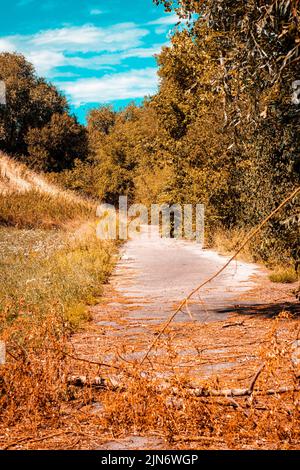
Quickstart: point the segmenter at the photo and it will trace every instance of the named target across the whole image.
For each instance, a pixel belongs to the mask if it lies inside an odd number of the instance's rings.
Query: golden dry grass
[[[94,204],[71,193],[67,193],[47,184],[42,175],[37,175],[4,156],[0,156],[1,183],[0,196],[0,339],[6,343],[7,353],[7,362],[0,370],[0,412],[2,424],[10,429],[17,423],[21,426],[26,422],[32,428],[56,425],[59,421],[61,405],[70,397],[66,381],[68,370],[65,353],[68,348],[68,338],[90,318],[88,306],[98,301],[101,296],[102,288],[112,270],[115,247],[113,243],[99,241],[96,236]]]
[[[269,275],[269,279],[273,282],[278,283],[286,283],[288,284],[296,282],[299,278],[299,276],[296,271],[293,267],[286,267],[288,268],[279,267],[279,268],[275,270]]]
[[[198,340],[200,347],[210,342],[211,334],[217,339],[217,347],[234,346],[226,354],[234,353],[238,358],[243,349],[246,355],[251,351],[257,353],[257,359],[254,363],[237,365],[230,370],[212,374],[209,378],[201,376],[199,365],[195,365],[190,374],[179,366],[182,359],[178,353],[178,341],[174,341],[174,333],[182,330],[183,325],[176,325],[169,333],[173,338],[158,360],[153,357],[150,364],[141,368],[137,361],[131,363],[119,361],[111,364],[119,369],[114,369],[87,363],[81,363],[67,356],[68,346],[63,354],[59,347],[54,355],[48,352],[49,362],[45,362],[49,375],[45,373],[45,382],[41,381],[41,405],[45,413],[43,422],[37,411],[31,416],[26,414],[21,423],[14,419],[10,424],[10,435],[4,436],[2,427],[2,447],[19,448],[63,449],[70,448],[83,449],[96,448],[108,442],[119,440],[121,449],[123,440],[128,436],[154,437],[160,440],[160,448],[180,449],[299,449],[300,441],[299,416],[299,383],[296,372],[291,365],[292,341],[297,333],[297,323],[290,315],[282,314],[271,320],[259,318],[246,320],[245,326],[251,333],[255,342],[251,346],[241,339],[240,327],[224,329],[224,322],[186,329],[182,340]],[[91,379],[99,374],[106,378],[106,385],[104,389],[88,386],[80,388],[68,385],[62,371],[70,373],[75,371]],[[261,363],[265,366],[255,383],[254,390],[247,396],[210,396],[210,391],[248,386]],[[24,376],[30,378],[31,365],[18,356],[19,365],[26,370]],[[280,386],[289,386],[293,392],[267,394],[270,387],[277,391]],[[163,360],[169,362],[170,377],[163,379],[158,374],[166,374],[166,367],[162,365]],[[207,351],[197,358],[203,360],[209,355]],[[194,389],[207,391],[202,397]],[[64,367],[55,370],[54,363]],[[37,380],[39,367],[33,375]],[[33,400],[34,408],[38,410],[38,404]],[[236,318],[231,318],[232,325],[236,322]],[[109,377],[115,377],[114,382],[109,381]],[[216,358],[212,353],[211,359]]]

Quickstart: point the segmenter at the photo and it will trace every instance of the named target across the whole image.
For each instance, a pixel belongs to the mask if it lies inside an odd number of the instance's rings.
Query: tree
[[[4,80],[6,87],[6,106],[1,107],[0,114],[0,149],[15,155],[27,155],[27,146],[25,140],[29,128],[40,128],[49,121],[53,113],[65,113],[68,109],[66,100],[57,90],[53,85],[48,84],[45,80],[36,77],[33,66],[20,54],[0,53],[0,80]]]
[[[33,66],[20,54],[0,53],[0,79],[6,83],[7,105],[0,108],[0,149],[24,160],[29,163],[37,169],[47,171],[59,171],[72,166],[75,159],[86,159],[88,148],[86,129],[77,122],[76,118],[70,115],[68,104],[65,97],[59,92],[55,86],[36,76]]]
[[[96,131],[105,135],[108,135],[115,124],[116,118],[116,113],[113,109],[111,105],[106,106],[100,106],[99,108],[93,109],[89,112],[87,118],[88,126],[88,130],[92,133]]]
[[[158,0],[154,3],[163,3],[167,11],[173,10],[191,20],[183,33],[175,32],[171,47],[165,49],[159,57],[160,73],[162,80],[159,94],[155,99],[158,105],[158,115],[170,136],[169,149],[177,163],[172,192],[190,198],[196,186],[206,186],[208,214],[216,214],[226,225],[242,228],[253,226],[274,209],[300,182],[300,130],[299,105],[292,103],[293,83],[299,78],[300,3],[296,0],[281,1],[269,0],[260,1],[200,0]],[[266,259],[276,256],[283,262],[300,252],[299,229],[299,198],[281,214],[281,218],[270,223],[256,249],[258,255]],[[193,18],[194,12],[200,15]]]
[[[71,169],[76,159],[83,159],[87,157],[87,140],[86,129],[78,123],[75,117],[67,115],[67,113],[61,114],[56,113],[51,116],[50,122],[40,129],[38,128],[30,128],[26,137],[26,143],[28,146],[29,155],[28,160],[34,168],[44,171],[52,171],[57,172],[66,169]]]

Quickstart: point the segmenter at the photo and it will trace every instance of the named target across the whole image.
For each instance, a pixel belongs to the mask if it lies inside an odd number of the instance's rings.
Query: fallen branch
[[[253,394],[254,388],[257,381],[265,366],[265,364],[262,364],[251,380],[248,388],[234,389],[225,389],[221,390],[211,389],[199,388],[191,389],[190,392],[193,395],[198,397],[201,396],[222,396],[230,398],[230,397],[249,396]]]
[[[70,376],[67,381],[68,385],[79,387],[89,386],[99,388],[106,388],[106,383],[104,379],[100,377],[95,377],[92,379],[87,378],[89,377],[83,376]]]
[[[177,435],[179,436],[174,436],[172,439],[173,442],[188,442],[207,441],[212,441],[222,443],[224,442],[224,439],[215,437],[213,436],[183,436]]]
[[[291,392],[298,392],[300,391],[300,387],[281,387],[277,389],[270,389],[263,393],[264,392],[259,392],[259,394],[273,395],[286,393]]]
[[[67,384],[71,386],[80,387],[85,387],[85,386],[103,389],[118,389],[119,391],[123,391],[124,387],[121,382],[117,379],[112,377],[108,377],[105,379],[101,377],[97,376],[92,378],[85,376],[79,376],[75,375],[73,376],[69,376],[67,380]]]
[[[242,397],[251,395],[253,392],[250,391],[249,388],[233,389],[220,389],[222,390],[199,388],[192,389],[188,389],[188,392],[192,395],[198,397]],[[257,395],[273,395],[286,393],[291,392],[300,392],[300,387],[281,387],[277,389],[259,390],[255,391]],[[175,392],[177,390],[172,390]]]
[[[224,266],[220,269],[212,276],[204,282],[191,291],[189,295],[185,298],[171,315],[156,336],[140,363],[142,365],[148,357],[150,353],[157,343],[165,331],[183,307],[187,305],[190,299],[202,288],[213,281],[216,278],[225,270],[238,255],[249,242],[267,223],[276,214],[289,202],[300,192],[300,187],[298,187],[273,211],[258,225],[255,229],[251,230],[232,257],[226,262]]]
[[[255,384],[265,365],[262,365],[257,372],[251,381],[249,387],[245,388],[221,389],[210,389],[202,387],[196,388],[191,387],[184,390],[184,391],[192,396],[208,398],[223,397],[227,398],[252,396]],[[100,388],[109,388],[106,381],[111,380],[114,390],[125,391],[127,387],[119,381],[110,379],[105,380],[105,379],[98,377],[91,379],[85,376],[72,376],[68,378],[68,384],[79,387],[90,386]],[[292,387],[283,386],[276,389],[256,390],[256,395],[273,395],[300,391],[300,387]],[[169,387],[165,385],[158,387],[158,392],[165,392],[169,390],[173,395],[177,395],[179,391],[177,387]],[[234,406],[238,405],[236,402]]]
[[[83,362],[90,364],[95,365],[102,367],[113,368],[119,370],[119,368],[120,367],[105,363],[101,363],[96,361],[89,360],[84,358],[80,358],[71,354],[67,353],[68,352],[63,352],[63,355],[72,359],[76,361]]]
[[[222,328],[227,328],[237,326],[244,326],[245,322],[244,320],[240,322],[228,323],[222,326]]]
[[[121,369],[117,366],[101,362],[93,361],[85,358],[81,358],[66,352],[67,351],[61,351],[61,354],[65,357],[71,358],[72,359],[76,361],[83,362],[93,365],[96,365],[100,367],[113,368],[117,370]],[[7,354],[9,354],[15,361],[21,360],[15,356],[8,350],[7,349]],[[53,350],[51,351],[57,352],[57,349],[52,348],[48,348],[48,350]]]
[[[60,431],[60,432],[53,434],[47,435],[37,438],[30,436],[23,438],[20,439],[10,443],[1,449],[2,450],[7,450],[20,444],[24,442],[39,442],[44,440],[49,439],[56,437],[59,437],[60,435],[67,434],[76,434],[72,431]]]
[[[252,394],[254,389],[255,384],[257,380],[265,366],[265,364],[262,364],[255,375],[254,376],[250,383],[249,387],[248,391],[249,389],[250,394]]]

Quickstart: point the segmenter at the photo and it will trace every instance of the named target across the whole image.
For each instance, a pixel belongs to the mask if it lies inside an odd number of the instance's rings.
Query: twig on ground
[[[252,394],[254,389],[255,384],[257,381],[259,377],[265,366],[265,364],[262,364],[256,373],[251,381],[249,386],[249,390],[250,394]]]
[[[224,442],[224,439],[215,437],[213,436],[175,436],[171,439],[175,442],[188,442],[207,441],[212,441],[222,443]]]
[[[222,328],[227,328],[237,326],[244,326],[245,322],[244,320],[240,322],[228,323],[222,326]]]
[[[36,438],[31,436],[25,437],[10,443],[1,449],[3,450],[7,450],[20,444],[23,442],[27,441],[28,442],[39,442],[44,440],[49,439],[60,436],[60,435],[73,433],[76,434],[74,431],[67,430],[65,431],[61,431],[57,433],[43,436],[41,437]]]
[[[189,389],[190,394],[197,397],[206,397],[210,396],[215,397],[242,397],[251,395],[249,388],[237,389],[223,389],[219,390],[213,389],[196,388],[194,389]],[[281,387],[277,389],[269,389],[265,391],[261,390],[257,390],[256,393],[258,395],[273,395],[286,393],[293,392],[300,392],[300,387]]]
[[[68,353],[64,352],[63,353],[64,355],[74,360],[78,361],[83,362],[94,365],[99,365],[97,366],[104,367],[113,368],[118,370],[121,369],[117,366],[105,363],[101,363],[96,361],[92,361],[84,358],[80,358],[76,356],[74,356]]]
[[[95,377],[92,379],[87,378],[89,377],[83,376],[72,376],[68,377],[68,385],[72,385],[77,387],[90,386],[100,388],[104,388],[106,387],[104,378],[99,377]]]

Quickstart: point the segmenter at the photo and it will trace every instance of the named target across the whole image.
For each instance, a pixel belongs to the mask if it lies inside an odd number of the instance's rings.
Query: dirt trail
[[[157,227],[143,226],[140,235],[126,244],[123,250],[122,257],[116,268],[112,283],[116,291],[120,293],[127,299],[136,299],[139,315],[147,317],[154,315],[165,319],[175,303],[183,299],[195,286],[204,281],[220,269],[228,259],[210,250],[203,250],[199,244],[183,240],[160,238]],[[199,297],[194,300],[198,303],[192,309],[196,320],[207,321],[218,319],[220,315],[224,318],[222,310],[231,305],[239,295],[254,286],[253,274],[262,274],[256,265],[237,261],[233,263],[219,276],[205,288],[201,291],[200,308],[199,307]],[[207,317],[206,311],[210,312]]]
[[[195,286],[209,277],[225,264],[227,258],[209,250],[203,250],[197,243],[181,240],[160,238],[157,228],[144,226],[139,234],[122,247],[121,254],[102,302],[92,309],[94,320],[87,332],[73,337],[73,343],[78,353],[93,360],[101,359],[107,361],[122,359],[132,361],[140,359],[151,342],[159,326],[164,322],[181,299]],[[258,279],[264,277],[262,271],[255,265],[238,261],[233,263],[216,279],[201,292],[201,297],[196,296],[190,306],[192,320],[186,311],[176,317],[176,324],[182,326],[187,322],[189,330],[199,324],[203,325],[226,320],[230,311],[235,307],[241,306],[240,296],[255,286]],[[159,349],[153,352],[154,356],[162,353]],[[246,307],[249,303],[245,301],[241,304]]]

